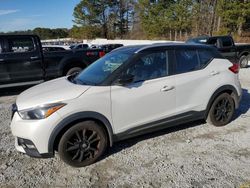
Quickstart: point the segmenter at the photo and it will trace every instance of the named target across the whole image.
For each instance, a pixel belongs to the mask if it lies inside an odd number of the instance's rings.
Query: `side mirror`
[[[120,77],[117,81],[118,84],[121,85],[125,85],[130,83],[134,80],[134,76],[130,74],[126,75],[124,75]]]

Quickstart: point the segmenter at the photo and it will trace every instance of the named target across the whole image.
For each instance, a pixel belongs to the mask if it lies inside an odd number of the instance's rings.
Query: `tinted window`
[[[134,75],[134,82],[144,81],[147,80],[163,77],[168,75],[169,74],[168,63],[168,53],[165,51],[161,51],[163,52],[155,52],[150,54],[144,55],[137,60],[132,66],[128,68],[125,74],[129,74]]]
[[[27,52],[34,51],[35,48],[34,45],[32,38],[28,37],[26,38],[14,38],[8,39],[9,44],[9,48],[10,52]]]
[[[198,70],[200,67],[197,52],[196,50],[176,50],[176,72],[177,74],[182,73],[188,72],[196,70]]]
[[[223,47],[228,47],[232,46],[232,42],[230,37],[223,37],[222,39],[221,37]]]
[[[215,45],[216,47],[217,42],[217,38],[211,38],[208,42],[208,44]]]
[[[198,50],[200,62],[200,68],[201,68],[207,65],[214,57],[212,52],[207,50]]]

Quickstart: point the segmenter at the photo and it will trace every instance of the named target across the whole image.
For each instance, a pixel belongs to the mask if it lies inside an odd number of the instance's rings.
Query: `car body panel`
[[[49,81],[33,87],[25,91],[18,96],[16,101],[18,108],[18,110],[23,110],[36,107],[41,105],[60,102],[63,101],[71,100],[78,97],[84,93],[85,91],[89,89],[89,86],[77,85],[70,82],[67,78],[68,77],[63,77],[53,80]]]

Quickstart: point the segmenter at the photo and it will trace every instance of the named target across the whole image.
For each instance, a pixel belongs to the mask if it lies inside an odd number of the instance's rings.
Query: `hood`
[[[69,81],[68,81],[67,77],[62,77],[64,78],[61,78],[46,82],[33,87],[25,91],[18,96],[16,102],[19,111],[20,110],[26,109],[30,108],[45,104],[54,103],[68,100],[73,99],[78,97],[90,88],[92,86],[78,85],[74,84]]]

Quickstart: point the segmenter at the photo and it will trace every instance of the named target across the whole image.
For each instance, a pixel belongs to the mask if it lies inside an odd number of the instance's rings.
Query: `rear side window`
[[[212,60],[214,59],[214,52],[206,49],[200,49],[196,50],[180,50],[176,51],[176,74],[184,73],[202,69]]]
[[[200,65],[198,57],[198,54],[196,50],[176,50],[175,55],[176,53],[176,74],[178,74],[192,71],[200,69]]]
[[[35,50],[35,46],[33,41],[31,37],[24,37],[20,38],[12,38],[8,39],[9,45],[9,52],[19,53],[24,52],[30,52]]]

